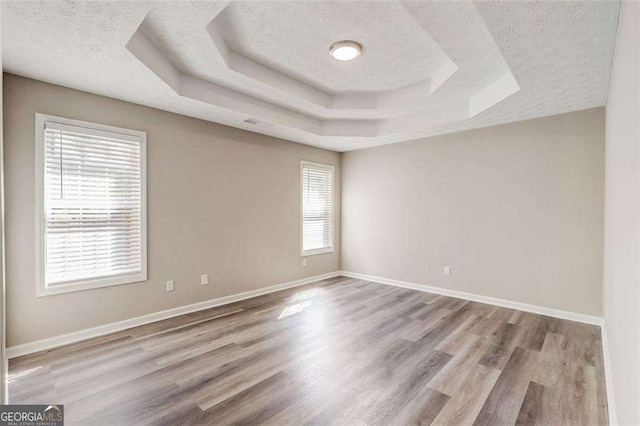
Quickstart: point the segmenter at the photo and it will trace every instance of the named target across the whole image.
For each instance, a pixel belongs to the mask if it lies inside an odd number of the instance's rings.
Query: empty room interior
[[[507,0],[257,1],[2,1],[0,76],[0,322],[0,426],[102,425],[640,425],[640,310],[639,2],[631,0],[521,1]]]

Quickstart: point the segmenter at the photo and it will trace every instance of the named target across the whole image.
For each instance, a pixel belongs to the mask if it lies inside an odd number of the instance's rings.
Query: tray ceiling
[[[531,2],[322,1],[316,2],[236,1],[162,2],[4,2],[3,25],[3,67],[5,71],[265,134],[338,151],[344,151],[605,105],[619,4],[615,1]],[[350,62],[336,62],[327,53],[332,43],[345,39],[357,40],[365,47],[362,57]]]

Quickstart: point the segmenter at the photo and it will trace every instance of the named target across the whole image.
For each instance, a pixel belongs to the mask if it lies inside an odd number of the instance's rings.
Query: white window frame
[[[335,219],[336,202],[335,193],[335,166],[331,165],[306,161],[301,161],[300,164],[300,256],[304,257],[335,252],[335,228],[336,224]],[[332,181],[332,192],[331,196],[332,200],[332,208],[331,217],[332,221],[331,238],[331,246],[326,248],[304,251],[304,183],[303,170],[306,165],[325,169],[331,171]]]
[[[35,202],[36,212],[36,296],[40,297],[139,282],[147,281],[147,208],[146,143],[146,132],[138,131],[60,117],[38,113],[35,116],[36,142],[36,189],[36,198]],[[45,275],[46,261],[46,248],[45,237],[46,227],[44,191],[45,183],[45,125],[52,122],[86,128],[90,130],[95,130],[123,134],[140,138],[141,158],[141,252],[142,268],[141,273],[92,279],[79,280],[47,288]]]

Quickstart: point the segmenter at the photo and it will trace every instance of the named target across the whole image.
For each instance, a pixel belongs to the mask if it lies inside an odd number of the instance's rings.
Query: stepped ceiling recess
[[[3,2],[3,66],[5,71],[65,86],[323,148],[345,151],[601,106],[605,104],[619,9],[617,1],[531,2],[325,1],[69,2]],[[329,48],[339,40],[353,40],[362,45],[362,54],[352,61],[340,62],[329,56]]]

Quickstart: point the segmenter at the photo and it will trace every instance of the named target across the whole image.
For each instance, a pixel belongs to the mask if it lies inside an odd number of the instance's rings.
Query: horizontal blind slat
[[[302,216],[303,252],[333,248],[333,168],[325,166],[304,163],[302,167]]]
[[[45,125],[44,169],[45,193],[45,231],[46,265],[45,276],[47,285],[61,285],[66,282],[136,273],[142,270],[142,155],[141,138],[136,136],[48,121]]]

